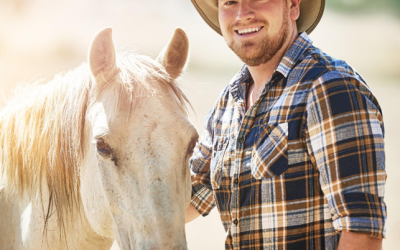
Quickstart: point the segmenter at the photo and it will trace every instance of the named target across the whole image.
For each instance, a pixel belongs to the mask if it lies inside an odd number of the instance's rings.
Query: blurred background
[[[131,0],[0,0],[0,90],[5,98],[0,98],[0,108],[6,104],[5,99],[12,93],[12,89],[17,85],[40,79],[52,79],[55,74],[67,71],[78,66],[85,61],[88,48],[93,37],[103,27],[112,26],[115,46],[127,46],[135,48],[154,58],[169,40],[175,28],[180,27],[186,31],[190,42],[190,61],[186,71],[179,81],[180,86],[190,99],[195,111],[192,115],[192,120],[201,134],[203,130],[203,118],[214,103],[219,93],[240,68],[242,64],[228,48],[222,38],[204,23],[189,0],[171,0],[153,1]],[[386,140],[387,171],[388,175],[385,200],[388,207],[387,238],[384,242],[384,249],[400,249],[400,202],[398,194],[400,190],[400,169],[396,155],[400,153],[400,137],[397,131],[400,121],[400,0],[327,0],[327,7],[321,22],[311,36],[315,45],[329,54],[346,61],[360,72],[378,99],[382,107],[385,124]],[[224,249],[225,234],[216,209],[210,215],[187,224],[187,241],[190,250],[213,250]],[[114,244],[113,249],[119,248]]]

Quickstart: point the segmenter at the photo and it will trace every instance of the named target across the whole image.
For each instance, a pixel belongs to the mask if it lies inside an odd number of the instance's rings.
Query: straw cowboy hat
[[[301,0],[300,7],[300,15],[297,21],[297,27],[299,33],[305,31],[309,34],[312,32],[319,22],[323,14],[325,5],[325,0]],[[218,19],[218,9],[216,0],[191,0],[196,9],[208,25],[214,30],[222,36],[221,32]]]

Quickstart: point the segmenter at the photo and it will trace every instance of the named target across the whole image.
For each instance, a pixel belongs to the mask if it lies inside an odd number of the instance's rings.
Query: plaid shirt
[[[203,216],[207,215],[216,204],[226,232],[225,249],[337,249],[341,230],[363,233],[375,237],[385,237],[386,206],[383,200],[386,177],[383,134],[384,130],[380,106],[361,76],[346,63],[328,56],[312,45],[307,33],[301,33],[294,42],[272,75],[259,99],[245,112],[246,90],[253,79],[245,65],[222,92],[215,105],[205,119],[205,129],[190,161],[193,187],[192,203]]]

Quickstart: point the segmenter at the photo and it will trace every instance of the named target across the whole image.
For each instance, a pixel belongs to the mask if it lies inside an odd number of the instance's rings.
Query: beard
[[[232,40],[228,42],[228,45],[233,52],[248,66],[258,66],[267,62],[272,59],[283,46],[288,36],[289,23],[288,14],[288,9],[287,5],[283,12],[283,19],[282,26],[276,36],[272,37],[267,36],[263,38],[259,41],[247,41],[242,43]],[[253,50],[247,50],[253,46]],[[264,25],[264,28],[267,28],[267,25]]]

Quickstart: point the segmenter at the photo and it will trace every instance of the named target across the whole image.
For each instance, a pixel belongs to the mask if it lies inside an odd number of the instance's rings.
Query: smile
[[[251,33],[255,33],[262,29],[265,26],[262,26],[258,27],[244,29],[236,30],[234,31],[240,35],[248,34]]]

